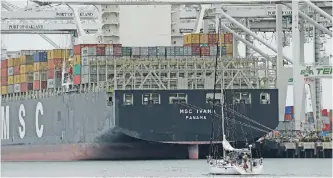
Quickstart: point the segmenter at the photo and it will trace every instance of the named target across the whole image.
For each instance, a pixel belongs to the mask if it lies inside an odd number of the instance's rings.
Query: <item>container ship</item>
[[[2,98],[1,115],[3,130],[2,135],[1,151],[2,161],[48,160],[75,160],[156,159],[187,158],[196,159],[207,155],[211,137],[212,123],[213,114],[221,114],[221,91],[213,95],[212,83],[199,79],[201,83],[193,83],[189,87],[185,76],[166,71],[167,68],[176,67],[180,70],[194,70],[178,67],[182,64],[196,63],[195,66],[214,64],[216,56],[221,52],[223,57],[232,60],[232,34],[224,34],[220,36],[215,34],[190,34],[184,38],[185,46],[173,47],[125,47],[120,44],[85,44],[75,45],[73,50],[69,49],[58,49],[46,51],[22,51],[15,57],[9,57],[1,60],[1,88]],[[226,112],[226,132],[230,141],[244,144],[245,140],[255,140],[266,134],[265,130],[253,126],[255,122],[268,128],[276,128],[278,124],[278,89],[251,89],[244,86],[238,86],[239,89],[223,89]],[[222,45],[222,51],[215,45],[219,40]],[[208,70],[205,75],[211,75]],[[213,111],[213,104],[217,105]],[[252,122],[243,118],[250,118]],[[201,86],[202,81],[206,86]],[[234,112],[240,113],[235,116]]]

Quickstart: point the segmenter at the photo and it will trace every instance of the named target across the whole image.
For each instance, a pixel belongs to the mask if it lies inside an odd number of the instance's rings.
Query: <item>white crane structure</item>
[[[321,108],[321,78],[332,78],[332,67],[325,63],[322,59],[320,48],[323,34],[332,37],[332,1],[316,1],[316,5],[310,2],[282,1],[220,1],[216,0],[204,1],[193,0],[189,1],[175,0],[161,1],[147,0],[131,0],[119,1],[115,0],[79,1],[51,0],[47,1],[33,1],[41,6],[30,9],[21,9],[14,12],[2,12],[1,33],[11,34],[16,33],[32,33],[45,34],[78,32],[77,43],[120,43],[119,27],[120,23],[119,18],[120,13],[119,5],[171,5],[171,45],[179,46],[183,45],[183,37],[184,33],[205,31],[203,32],[216,31],[218,19],[222,18],[222,26],[224,31],[234,34],[234,47],[233,58],[226,58],[218,66],[219,73],[217,83],[220,87],[229,88],[279,88],[279,110],[280,116],[279,121],[284,122],[284,110],[286,103],[288,80],[294,85],[294,104],[295,118],[291,129],[295,131],[301,131],[301,122],[304,118],[305,108],[304,90],[305,80],[314,79],[309,83],[311,91],[313,110],[316,118],[319,119]],[[106,65],[114,75],[106,78],[107,83],[113,83],[113,88],[129,89],[149,88],[172,89],[211,88],[214,80],[213,73],[214,59],[206,59],[202,57],[185,57],[177,59],[170,59],[165,61],[149,59],[149,61],[143,60],[118,60]],[[304,50],[305,36],[314,40],[314,64],[310,65],[304,63]],[[276,33],[277,49],[256,35],[262,32],[272,32]],[[274,56],[270,56],[252,44],[255,39],[277,54]],[[293,55],[292,60],[283,54],[283,47],[288,46],[290,37],[292,39]],[[239,58],[237,45],[240,40],[246,44],[246,58]],[[42,5],[67,5],[69,9],[59,9],[45,10]],[[93,10],[83,10],[77,11],[71,5],[94,5]],[[262,57],[253,57],[253,51],[257,53]],[[291,67],[284,64],[293,64]],[[91,35],[96,31],[96,35]]]

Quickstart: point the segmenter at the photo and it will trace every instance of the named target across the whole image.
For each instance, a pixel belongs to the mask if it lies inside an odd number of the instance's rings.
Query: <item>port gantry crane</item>
[[[180,5],[185,4],[189,5],[198,4],[199,10],[194,27],[186,28],[195,31],[200,31],[202,22],[206,25],[203,26],[204,31],[209,30],[209,27],[217,27],[216,23],[219,18],[224,17],[222,20],[224,30],[233,33],[236,39],[243,42],[248,46],[252,48],[264,58],[246,60],[247,64],[252,63],[258,65],[258,61],[265,59],[265,61],[261,61],[264,65],[260,66],[266,76],[260,78],[257,73],[251,75],[248,71],[261,69],[248,66],[244,66],[248,69],[233,68],[231,71],[237,71],[248,87],[256,88],[265,87],[273,87],[279,89],[279,103],[280,113],[284,113],[284,108],[286,101],[286,96],[288,79],[294,78],[294,94],[295,116],[294,125],[292,130],[300,130],[300,123],[304,115],[303,94],[298,91],[304,90],[304,77],[301,72],[307,71],[309,75],[305,76],[311,78],[332,77],[322,73],[324,75],[315,75],[315,73],[311,73],[311,69],[316,72],[316,68],[324,67],[327,70],[331,70],[331,66],[305,66],[301,56],[304,43],[304,32],[303,28],[297,29],[294,23],[298,19],[302,25],[304,19],[315,26],[306,30],[310,31],[314,29],[316,35],[314,35],[318,43],[315,43],[315,55],[318,55],[320,40],[320,36],[319,29],[330,36],[332,36],[332,32],[328,29],[332,23],[332,18],[328,18],[324,27],[311,18],[307,16],[309,13],[316,14],[312,11],[303,13],[298,11],[298,3],[292,3],[293,7],[291,11],[283,9],[280,1],[271,1],[267,5],[267,1],[261,1],[251,2],[249,7],[249,3],[241,3],[238,1],[223,1],[223,5],[220,1],[141,1],[97,1],[93,2],[67,1],[32,1],[42,5],[58,4],[75,5],[81,4],[92,5],[100,5],[104,12],[110,11],[119,13],[119,9],[118,5],[160,5],[167,4],[172,5],[172,24],[173,44],[179,45],[182,41],[181,26],[180,22],[182,18],[179,12]],[[207,83],[209,76],[204,76],[204,83],[197,82],[202,78],[196,78],[194,83],[191,79],[178,80],[178,85],[174,86],[170,81],[171,75],[175,75],[179,78],[183,75],[189,77],[189,73],[175,74],[171,72],[167,74],[169,81],[165,83],[165,79],[157,78],[156,74],[149,73],[158,86],[164,88],[172,88],[176,87],[185,88],[190,88],[210,87],[211,81]],[[299,39],[303,41],[299,44],[293,40],[293,55],[294,61],[283,55],[282,48],[284,43],[282,31],[292,31],[294,39]],[[272,32],[276,31],[277,37],[278,48],[276,49],[254,34],[251,30],[259,32],[263,32],[267,31]],[[259,41],[272,50],[277,53],[277,58],[271,57],[257,48],[248,41],[246,39],[251,39],[250,36]],[[320,86],[320,82],[315,82],[313,85],[317,92],[311,94],[316,102],[314,110],[316,118],[319,117],[321,100]],[[325,17],[331,17],[325,12],[331,12],[332,3],[325,1],[321,1],[320,6],[324,11],[317,8],[310,2],[305,3]],[[199,68],[203,67],[207,73],[210,63],[201,60],[199,64],[192,61],[191,67],[187,66],[184,68],[189,69],[194,66]],[[229,79],[228,83],[221,81],[226,87],[224,88],[232,87],[232,84],[240,78],[228,75],[223,77]],[[130,83],[132,75],[126,82],[117,81],[113,79],[116,88],[122,83],[123,88],[127,87],[126,83]],[[294,63],[293,68],[283,67],[283,58],[290,63]],[[117,26],[120,19],[116,19],[116,24],[112,24],[108,27],[117,33]],[[81,26],[80,19],[76,17],[76,26],[79,31],[83,31]],[[235,64],[245,60],[235,59],[222,65]],[[238,34],[243,30],[248,35],[245,40]],[[289,1],[282,1],[287,8],[291,8]],[[143,81],[138,87],[146,86]],[[284,120],[283,115],[280,114],[280,121]],[[315,60],[319,60],[321,56],[315,56]],[[257,3],[266,5],[259,7]],[[74,17],[79,15],[73,11]],[[176,69],[180,64],[176,61]],[[210,26],[208,21],[214,22]],[[229,70],[220,66],[222,70]],[[181,87],[179,83],[186,83]],[[298,15],[304,18],[299,20]],[[316,15],[316,20],[318,20],[319,15]],[[269,60],[272,65],[267,65]],[[238,13],[241,9],[244,13]],[[237,55],[236,49],[233,55]],[[113,72],[117,73],[115,67]],[[249,73],[251,77],[246,77]],[[290,19],[293,19],[290,25]],[[320,68],[318,71],[323,72]],[[158,76],[162,76],[160,72]],[[249,54],[249,49],[246,53]],[[266,84],[261,85],[262,82]],[[284,20],[284,26],[282,25]],[[299,32],[302,36],[301,38]]]

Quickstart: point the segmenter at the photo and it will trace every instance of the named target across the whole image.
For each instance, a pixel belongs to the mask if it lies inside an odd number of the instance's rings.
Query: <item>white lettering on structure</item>
[[[25,121],[23,117],[27,116],[26,115],[26,113],[25,108],[23,104],[21,104],[19,110],[19,120],[20,124],[19,129],[19,135],[22,140],[25,136],[26,131],[25,126]]]
[[[43,133],[43,126],[42,124],[39,128],[39,112],[42,116],[43,114],[43,107],[41,103],[42,102],[38,102],[36,107],[35,118],[36,133],[39,138],[42,137]]]
[[[2,125],[1,136],[1,140],[8,140],[9,138],[9,132],[10,134],[9,129],[9,106],[4,107],[3,105],[1,108],[1,115]]]
[[[185,115],[185,119],[188,120],[203,120],[207,119],[207,115],[213,113],[212,109],[180,109],[180,113],[181,115]]]
[[[9,115],[10,110],[9,106],[1,106],[1,120],[2,124],[1,131],[1,140],[8,140],[10,137]],[[43,135],[44,128],[43,124],[40,124],[40,116],[43,116],[44,112],[42,103],[38,102],[36,106],[35,115],[35,129],[36,133],[39,138]],[[26,127],[25,118],[27,114],[26,111],[25,107],[22,103],[19,108],[18,115],[19,124],[18,129],[19,136],[22,140],[25,137],[26,133]]]

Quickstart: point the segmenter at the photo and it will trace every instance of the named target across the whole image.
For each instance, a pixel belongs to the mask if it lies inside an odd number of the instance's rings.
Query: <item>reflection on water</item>
[[[166,177],[214,177],[208,174],[208,166],[205,160],[190,160],[168,161],[162,160],[164,161],[93,161],[71,162],[3,162],[1,166],[1,176],[37,177],[54,176],[60,177],[67,176],[78,176],[101,177],[127,176],[130,177],[145,177],[150,176],[157,177],[161,176]],[[300,176],[307,177],[332,177],[332,159],[264,159],[264,171],[262,177]]]

